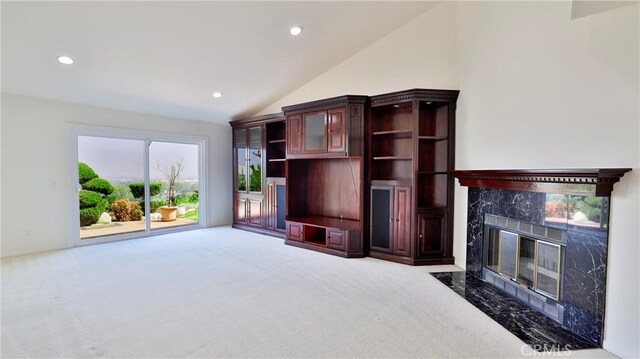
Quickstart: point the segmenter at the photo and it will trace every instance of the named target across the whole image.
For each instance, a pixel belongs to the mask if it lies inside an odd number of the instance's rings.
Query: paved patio
[[[80,228],[80,238],[83,239],[102,236],[127,233],[140,231],[142,233],[145,229],[145,220],[139,220],[141,221],[115,222],[107,224],[96,224],[89,226]],[[177,218],[175,221],[169,222],[151,221],[151,230],[155,229],[191,225],[197,224],[199,222],[186,218]]]

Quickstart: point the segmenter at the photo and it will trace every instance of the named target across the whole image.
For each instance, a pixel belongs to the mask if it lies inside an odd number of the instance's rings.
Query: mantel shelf
[[[614,186],[625,173],[631,171],[631,168],[603,168],[601,169],[521,169],[497,170],[459,170],[451,171],[451,174],[458,178],[462,186],[536,192],[559,193],[568,193],[585,192],[585,186],[591,185],[595,187],[593,191],[596,196],[610,196]]]

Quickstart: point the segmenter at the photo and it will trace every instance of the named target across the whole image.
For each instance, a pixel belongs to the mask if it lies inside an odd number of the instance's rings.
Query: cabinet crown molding
[[[289,114],[299,112],[304,112],[317,109],[329,109],[334,107],[345,106],[349,104],[364,104],[368,101],[369,97],[360,95],[345,95],[326,99],[309,102],[293,105],[282,107],[282,109],[285,114]]]
[[[443,101],[454,102],[458,99],[459,91],[457,90],[448,90],[426,89],[412,89],[408,90],[395,92],[373,96],[370,99],[371,106],[378,106],[402,102],[415,101]]]

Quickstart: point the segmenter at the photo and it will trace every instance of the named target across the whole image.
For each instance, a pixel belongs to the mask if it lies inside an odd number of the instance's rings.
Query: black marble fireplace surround
[[[462,185],[469,186],[468,201],[466,272],[464,276],[442,273],[433,275],[530,345],[540,346],[581,348],[602,347],[605,311],[608,240],[608,223],[610,195],[614,185],[629,169],[597,169],[568,171],[552,170],[544,173],[540,170],[474,171],[454,171],[454,175],[459,178]],[[487,214],[513,219],[523,223],[556,229],[564,232],[564,248],[560,295],[559,300],[546,299],[562,308],[561,317],[554,320],[541,316],[542,310],[525,309],[532,304],[522,300],[517,294],[509,293],[484,280],[488,270],[483,264],[484,256],[483,243],[487,229],[485,218]],[[498,316],[493,315],[496,307],[501,309]],[[500,278],[497,273],[489,272],[493,278]],[[519,305],[508,305],[515,300]],[[468,284],[460,286],[460,280]]]

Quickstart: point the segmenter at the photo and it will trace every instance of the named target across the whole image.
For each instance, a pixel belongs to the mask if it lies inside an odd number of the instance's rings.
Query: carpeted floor
[[[218,227],[136,240],[91,246],[2,260],[2,358],[25,357],[117,357],[121,358],[206,357],[530,357],[533,352],[518,339],[426,272],[452,270],[452,266],[432,268],[407,266],[373,259],[345,259],[283,245],[282,240],[223,227]],[[571,352],[569,357],[614,357],[604,350]]]

